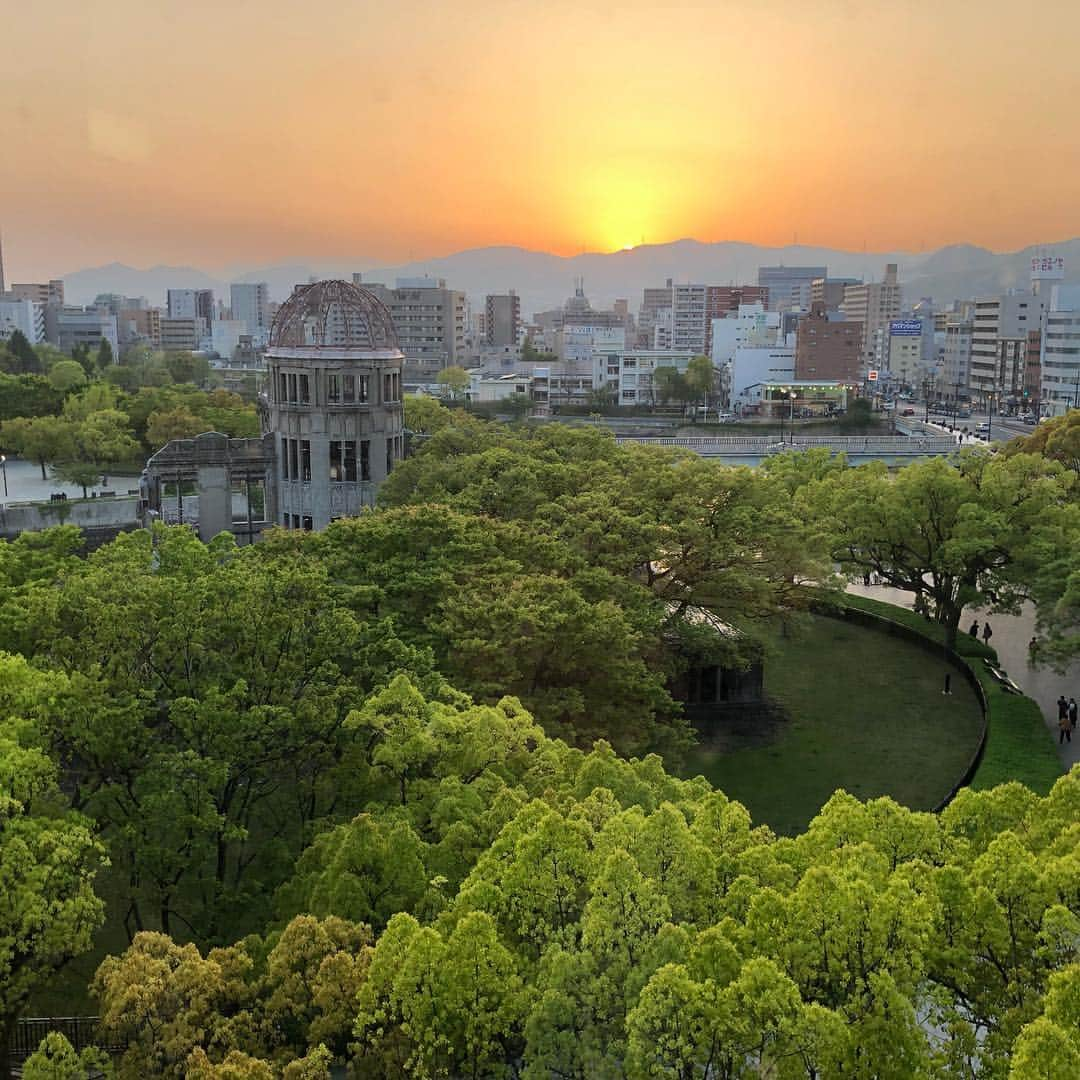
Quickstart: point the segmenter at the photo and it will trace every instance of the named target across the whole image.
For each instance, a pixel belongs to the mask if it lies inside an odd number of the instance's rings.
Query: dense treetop
[[[667,686],[687,662],[747,663],[758,621],[798,619],[798,610],[868,564],[900,583],[925,582],[926,604],[948,626],[954,605],[979,599],[1005,609],[1034,594],[1051,633],[1060,599],[1024,584],[1039,559],[1075,535],[1069,469],[1039,455],[967,455],[956,465],[920,463],[894,477],[813,454],[781,457],[764,470],[730,469],[683,454],[619,448],[608,436],[553,427],[519,431],[434,410],[424,414],[430,438],[386,482],[381,509],[314,535],[279,531],[241,549],[226,535],[204,545],[182,527],[129,534],[82,558],[77,530],[65,527],[0,544],[0,974],[0,1031],[6,1034],[38,990],[102,925],[129,944],[101,962],[92,989],[108,1038],[125,1046],[121,1077],[325,1077],[333,1060],[366,1077],[635,1077],[1072,1078],[1080,1053],[1080,771],[1063,778],[1044,799],[1017,784],[961,795],[939,816],[837,792],[802,836],[776,837],[703,779],[677,779],[673,768],[691,735]],[[76,1076],[90,1064],[55,1036],[36,1054],[28,1076]],[[745,630],[742,638],[702,637],[679,620],[688,604],[704,604]],[[56,420],[77,424],[98,411],[73,394]]]

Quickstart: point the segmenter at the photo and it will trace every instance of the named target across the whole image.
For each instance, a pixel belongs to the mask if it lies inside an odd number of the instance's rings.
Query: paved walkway
[[[1080,727],[1073,735],[1071,743],[1060,744],[1056,702],[1060,695],[1076,697],[1080,702],[1080,661],[1075,661],[1065,672],[1060,674],[1049,668],[1031,666],[1028,655],[1028,644],[1034,633],[1034,612],[1028,604],[1019,616],[989,615],[980,609],[968,609],[960,622],[963,632],[977,619],[981,627],[988,618],[993,632],[990,644],[996,649],[1001,664],[1027,695],[1040,705],[1049,736],[1058,747],[1064,770],[1080,763]],[[882,586],[865,587],[853,584],[848,586],[848,591],[911,609],[914,594]]]

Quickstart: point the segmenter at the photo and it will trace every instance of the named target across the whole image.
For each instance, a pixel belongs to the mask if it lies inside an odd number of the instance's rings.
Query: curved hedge
[[[975,661],[968,666],[982,691],[988,710],[986,743],[969,785],[975,789],[987,788],[1016,779],[1041,795],[1047,794],[1055,781],[1062,775],[1063,769],[1038,704],[1032,698],[1006,693],[990,674],[981,660],[989,659],[997,664],[997,655],[994,649],[963,633],[958,636],[955,652],[961,659]],[[896,623],[945,648],[944,628],[905,608],[860,596],[845,594],[839,601],[839,606],[865,612]]]

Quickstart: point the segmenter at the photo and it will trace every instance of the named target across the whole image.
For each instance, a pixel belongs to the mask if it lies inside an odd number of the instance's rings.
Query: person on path
[[[1078,705],[1075,698],[1070,697],[1068,704],[1068,712],[1069,726],[1071,730],[1075,730],[1077,725],[1078,713]]]
[[[972,624],[969,630],[969,635],[977,640],[979,635],[979,624],[976,619]]]
[[[984,623],[982,634],[984,644],[988,645],[993,632],[988,621]]]
[[[1058,709],[1059,735],[1059,745],[1067,739],[1071,742],[1071,731],[1069,719],[1069,707],[1068,702],[1063,695],[1060,695],[1057,704]]]

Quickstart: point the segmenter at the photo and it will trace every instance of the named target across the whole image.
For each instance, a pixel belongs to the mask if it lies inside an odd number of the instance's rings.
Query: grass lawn
[[[989,729],[986,749],[971,786],[975,789],[983,789],[1013,780],[1019,781],[1044,796],[1062,774],[1061,763],[1046,729],[1038,704],[1030,698],[1004,692],[987,671],[982,658],[997,659],[996,651],[961,632],[957,639],[956,650],[972,667],[983,688],[989,706]],[[909,626],[935,641],[943,641],[943,629],[906,609],[857,595],[847,593],[844,603]]]
[[[687,777],[701,773],[729,796],[747,805],[756,823],[766,823],[781,835],[800,833],[834,791],[839,788],[864,799],[886,794],[915,809],[929,810],[946,795],[965,770],[978,743],[982,720],[977,696],[962,677],[954,673],[951,697],[941,694],[946,664],[911,642],[816,614],[791,638],[771,634],[765,666],[765,694],[776,707],[772,718],[764,717],[748,731],[730,732],[697,746],[683,771]]]

